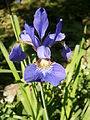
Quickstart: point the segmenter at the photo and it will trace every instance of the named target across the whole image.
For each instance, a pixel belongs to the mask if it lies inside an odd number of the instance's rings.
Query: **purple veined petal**
[[[66,57],[67,62],[68,60],[72,54],[72,52],[70,48],[66,45],[64,48],[63,46],[63,50],[61,54],[65,59]]]
[[[37,54],[38,58],[43,59],[50,59],[51,55],[51,52],[49,47],[46,47],[42,45],[43,46],[38,47],[37,50]]]
[[[34,29],[31,25],[30,27],[25,21],[24,27],[26,31],[29,35],[35,48],[36,48],[35,40]]]
[[[51,42],[51,40],[49,36],[48,34],[43,43],[44,46],[48,47],[50,42]]]
[[[25,59],[26,55],[26,53],[21,50],[20,44],[15,44],[17,45],[13,45],[15,46],[13,47],[11,52],[9,56],[9,59],[14,62],[19,62]]]
[[[54,39],[51,41],[50,45],[51,47],[54,43],[58,35],[61,31],[62,27],[62,19],[60,19],[60,20],[56,27],[56,31]]]
[[[32,45],[33,43],[32,44],[32,40],[29,35],[30,34],[27,34],[26,30],[23,30],[20,35],[20,38],[21,42],[25,42],[27,44]],[[36,47],[39,47],[40,45],[39,38],[38,40],[37,36],[35,36],[35,43]]]
[[[47,16],[46,10],[44,8],[40,8],[38,9],[37,9],[36,13],[35,11],[34,19],[33,23],[34,27],[36,30],[38,34],[42,41],[42,37],[43,38],[48,27],[49,23]]]
[[[42,82],[43,75],[38,68],[37,65],[33,64],[29,64],[31,65],[27,66],[24,72],[24,80],[27,82],[36,82],[34,81],[38,82]]]
[[[29,35],[30,34],[27,34],[26,30],[23,30],[20,35],[20,40],[22,41],[24,41],[27,42],[25,41],[32,42],[32,40]]]
[[[37,48],[41,45],[38,38],[37,37],[36,35],[35,38],[35,44]]]
[[[65,38],[65,34],[63,33],[59,33],[55,41],[56,42],[57,41],[61,41]],[[50,39],[54,40],[55,36],[55,34],[50,34],[49,37]]]
[[[55,63],[52,63],[51,67],[50,65],[51,69],[51,70],[46,73],[45,80],[46,81],[53,85],[53,86],[57,86],[61,81],[65,79],[66,75],[65,70],[63,66],[59,64],[54,62]]]

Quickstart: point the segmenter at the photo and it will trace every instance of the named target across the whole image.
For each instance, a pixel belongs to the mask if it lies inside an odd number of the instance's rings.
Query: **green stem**
[[[49,120],[47,111],[45,101],[43,91],[41,83],[40,82],[40,87],[42,99],[45,112],[46,120]]]

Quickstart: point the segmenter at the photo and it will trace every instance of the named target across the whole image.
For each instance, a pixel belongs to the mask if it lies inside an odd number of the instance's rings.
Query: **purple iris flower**
[[[61,41],[65,38],[65,34],[63,33],[61,33],[62,25],[62,19],[60,19],[60,20],[56,27],[56,32],[53,34],[48,34],[45,39],[46,40],[43,40],[46,31],[48,27],[49,23],[47,16],[46,10],[44,8],[40,8],[35,12],[33,24],[34,27],[30,26],[25,22],[24,26],[25,30],[22,31],[20,35],[20,39],[22,43],[25,43],[33,46],[34,49],[37,53],[38,58],[39,58],[36,64],[31,64],[27,66],[24,72],[24,78],[26,82],[42,82],[46,81],[53,85],[53,86],[57,86],[61,81],[65,79],[66,75],[65,70],[63,66],[55,62],[51,62],[50,60],[51,56],[50,46],[51,48],[55,41]],[[18,46],[13,48],[11,52],[9,57],[10,59],[11,60],[16,62],[24,59],[26,55],[25,54],[20,48],[20,43]],[[38,34],[39,37],[38,37],[34,34],[34,30],[36,30]],[[21,54],[19,54],[20,51]],[[18,51],[19,49],[19,52]]]

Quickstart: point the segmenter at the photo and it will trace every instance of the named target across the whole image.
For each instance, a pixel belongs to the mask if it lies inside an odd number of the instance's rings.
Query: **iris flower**
[[[65,38],[65,34],[63,33],[61,33],[62,25],[62,19],[60,19],[56,27],[56,32],[53,34],[48,34],[44,40],[46,30],[47,30],[49,23],[47,16],[46,10],[43,8],[39,8],[35,13],[34,17],[33,26],[29,26],[25,21],[24,28],[26,29],[22,31],[20,35],[20,39],[22,43],[25,43],[33,46],[34,50],[37,52],[38,60],[36,63],[37,64],[31,64],[26,67],[24,73],[24,78],[26,82],[42,82],[46,81],[53,85],[53,86],[57,86],[61,81],[65,79],[66,75],[65,70],[63,66],[55,62],[51,62],[51,53],[50,49],[55,42],[56,41],[61,41]],[[15,62],[23,60],[26,56],[26,53],[22,51],[20,47],[20,43],[15,45],[10,54],[9,59]],[[38,37],[36,36],[34,32],[36,30],[38,34]],[[66,57],[66,54],[63,54],[63,56],[65,55]],[[66,50],[65,52],[67,52]]]

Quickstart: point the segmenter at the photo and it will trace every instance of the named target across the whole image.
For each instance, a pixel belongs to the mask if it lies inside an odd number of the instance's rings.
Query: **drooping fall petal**
[[[61,81],[65,79],[66,75],[65,70],[63,66],[59,64],[54,62],[55,63],[52,63],[50,67],[51,67],[51,70],[50,71],[46,73],[45,80],[54,86],[57,86]]]
[[[19,62],[25,59],[26,55],[26,53],[21,50],[20,44],[16,44],[16,46],[15,44],[9,56],[9,59],[14,62]]]

